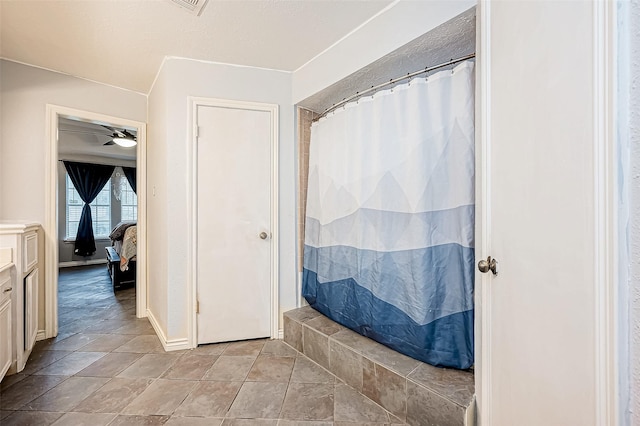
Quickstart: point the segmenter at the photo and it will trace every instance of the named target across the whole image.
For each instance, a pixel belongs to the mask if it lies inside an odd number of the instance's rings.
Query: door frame
[[[279,184],[278,180],[279,130],[279,106],[275,104],[202,97],[188,97],[188,141],[190,168],[188,199],[189,217],[189,248],[188,259],[190,259],[187,300],[191,313],[188,326],[189,334],[189,346],[193,348],[198,346],[197,337],[197,265],[197,200],[198,182],[197,139],[198,135],[197,114],[197,108],[203,106],[229,108],[269,112],[271,116],[270,174],[271,204],[270,231],[272,236],[270,240],[271,247],[270,300],[270,336],[273,340],[279,337],[279,269],[278,194]]]
[[[137,132],[136,161],[136,169],[138,209],[138,218],[137,222],[138,230],[136,286],[136,317],[142,318],[147,316],[148,270],[147,254],[146,169],[146,123],[52,104],[46,104],[47,139],[49,143],[46,161],[47,168],[45,172],[48,179],[45,204],[47,217],[44,229],[45,239],[45,338],[55,337],[58,333],[58,220],[57,204],[58,182],[58,123],[60,117],[76,119],[82,121],[107,123],[119,127],[135,128]]]
[[[616,4],[607,2],[593,2],[593,33],[594,59],[592,63],[594,103],[593,139],[584,147],[593,151],[594,224],[593,261],[595,337],[594,355],[595,389],[594,425],[618,425],[624,414],[621,409],[621,389],[619,379],[621,368],[618,363],[627,356],[618,333],[625,329],[621,325],[619,293],[626,284],[619,274],[618,267],[626,261],[626,224],[618,223],[619,191],[625,183],[618,180],[619,162],[624,160],[618,146],[617,122],[617,66],[616,45],[618,33]],[[491,200],[491,177],[487,171],[491,169],[492,129],[491,92],[491,0],[478,2],[477,22],[476,113],[476,260],[491,256],[491,205],[485,200]],[[491,274],[476,273],[475,330],[475,382],[478,425],[487,426],[492,424],[491,338]]]

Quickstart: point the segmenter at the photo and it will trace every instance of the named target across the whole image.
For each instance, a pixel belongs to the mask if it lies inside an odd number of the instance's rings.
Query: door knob
[[[268,235],[267,233],[263,231],[259,235],[260,238],[264,240],[267,239]]]
[[[478,262],[478,267],[479,271],[483,273],[488,273],[486,272],[490,271],[495,275],[497,275],[498,271],[497,270],[497,264],[498,262],[490,256],[485,260],[482,260]]]

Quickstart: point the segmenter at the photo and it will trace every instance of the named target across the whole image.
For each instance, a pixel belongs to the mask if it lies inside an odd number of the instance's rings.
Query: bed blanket
[[[129,262],[136,256],[137,248],[137,226],[132,226],[127,228],[124,234],[121,251],[119,254],[120,256],[120,270],[124,272],[124,271],[128,270],[128,266]]]

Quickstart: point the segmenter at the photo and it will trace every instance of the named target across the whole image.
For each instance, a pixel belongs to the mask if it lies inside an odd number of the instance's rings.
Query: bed
[[[112,281],[114,291],[126,287],[135,286],[136,276],[137,227],[135,222],[122,222],[114,227],[109,237],[112,242],[111,247],[106,247],[106,252],[108,264],[108,268]]]

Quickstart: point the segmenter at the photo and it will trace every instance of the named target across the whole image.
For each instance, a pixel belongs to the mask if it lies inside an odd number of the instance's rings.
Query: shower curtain
[[[347,105],[314,124],[311,131],[304,257],[303,295],[311,306],[335,321],[407,355],[434,365],[465,369],[473,365],[474,194],[474,62],[467,61],[451,69],[386,90]]]

